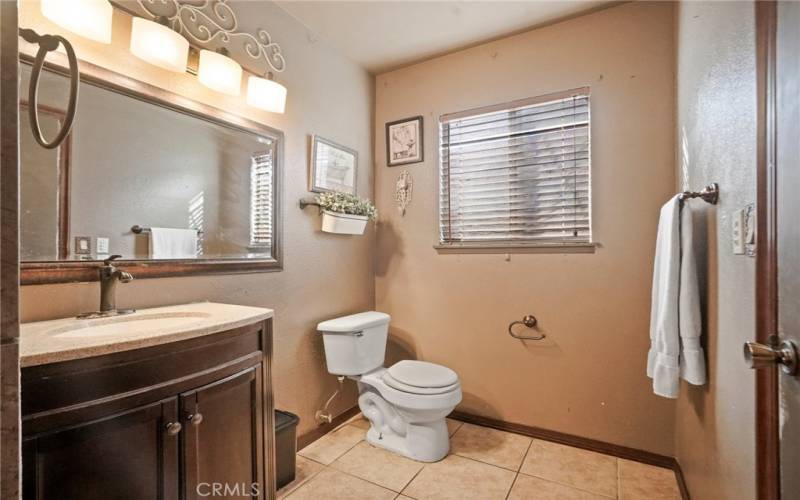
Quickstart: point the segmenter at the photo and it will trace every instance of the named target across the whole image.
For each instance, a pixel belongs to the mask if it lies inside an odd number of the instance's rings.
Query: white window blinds
[[[267,151],[254,154],[251,161],[250,204],[250,243],[251,247],[271,248],[273,239],[273,161],[274,157],[272,151]]]
[[[564,92],[442,116],[440,120],[440,243],[444,245],[495,244],[523,245],[587,243],[591,240],[590,221],[590,131],[589,88],[583,88]]]

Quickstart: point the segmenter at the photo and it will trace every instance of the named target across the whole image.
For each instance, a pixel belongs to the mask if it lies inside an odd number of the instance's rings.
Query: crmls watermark
[[[214,482],[210,483],[202,482],[197,485],[196,490],[197,494],[201,497],[258,497],[260,494],[260,487],[258,483],[222,483]]]

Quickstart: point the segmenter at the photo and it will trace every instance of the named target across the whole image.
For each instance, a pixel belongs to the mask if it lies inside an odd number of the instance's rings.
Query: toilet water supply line
[[[324,406],[322,410],[317,410],[315,414],[315,420],[321,425],[328,423],[328,424],[332,423],[334,416],[330,413],[329,408],[330,405],[335,398],[341,391],[345,377],[343,376],[338,376],[337,379],[339,383],[339,386],[330,397],[329,397]]]

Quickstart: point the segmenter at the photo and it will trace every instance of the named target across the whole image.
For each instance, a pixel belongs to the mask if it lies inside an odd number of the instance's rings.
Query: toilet
[[[358,404],[363,414],[371,423],[366,439],[369,443],[418,461],[435,462],[445,457],[449,450],[449,437],[445,418],[463,398],[457,374],[447,367],[423,361],[403,360],[387,368],[383,367],[390,320],[389,314],[371,311],[319,322],[318,331],[322,333],[328,372],[334,375],[347,377],[356,381],[359,389]]]

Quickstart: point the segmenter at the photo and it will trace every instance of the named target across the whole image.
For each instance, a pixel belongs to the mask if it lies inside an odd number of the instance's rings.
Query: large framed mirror
[[[283,159],[283,132],[222,111],[98,67],[82,61],[79,103],[73,129],[67,141],[55,150],[45,150],[35,143],[28,120],[28,101],[20,101],[20,225],[21,283],[30,284],[97,280],[101,261],[115,254],[123,256],[116,262],[138,278],[199,274],[256,272],[281,269],[279,180]],[[69,88],[64,66],[53,62],[42,73],[39,89],[40,122],[46,137],[59,128]],[[31,69],[29,57],[22,56],[20,88],[27,89]]]

